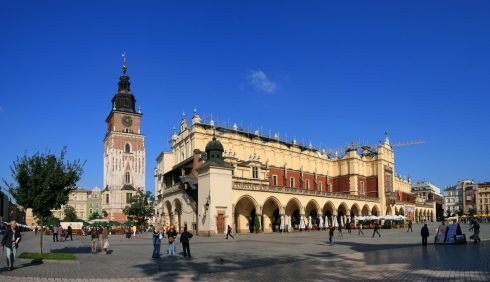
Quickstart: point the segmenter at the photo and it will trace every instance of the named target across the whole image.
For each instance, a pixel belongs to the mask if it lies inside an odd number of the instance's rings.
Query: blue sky
[[[128,69],[137,103],[144,113],[142,131],[146,136],[147,160],[147,189],[155,191],[152,173],[158,153],[169,148],[168,140],[173,126],[178,124],[184,110],[190,116],[194,107],[202,114],[243,125],[245,129],[279,132],[281,136],[328,148],[340,148],[353,141],[377,143],[388,128],[392,142],[424,140],[427,144],[396,149],[396,172],[416,180],[430,181],[442,188],[464,178],[490,182],[490,164],[487,153],[490,145],[489,121],[490,55],[490,1],[289,1],[174,1],[1,1],[0,8],[0,120],[2,127],[0,142],[0,178],[10,179],[9,166],[18,155],[68,147],[68,158],[86,160],[85,173],[79,185],[90,188],[103,185],[103,139],[106,127],[105,122],[121,71],[121,52],[128,53]]]

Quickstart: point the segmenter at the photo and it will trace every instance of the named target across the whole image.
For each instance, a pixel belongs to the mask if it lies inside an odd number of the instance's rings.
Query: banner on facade
[[[412,207],[405,207],[405,217],[406,217],[411,220],[414,221],[415,219],[414,212],[414,208]]]

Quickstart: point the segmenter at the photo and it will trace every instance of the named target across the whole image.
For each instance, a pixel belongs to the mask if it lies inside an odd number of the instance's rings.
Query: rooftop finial
[[[124,52],[122,53],[123,63],[123,68],[122,66],[123,70],[123,74],[126,74],[127,69],[126,60],[126,53]]]
[[[388,129],[386,129],[385,132],[385,137],[384,142],[385,144],[389,144],[389,142]]]

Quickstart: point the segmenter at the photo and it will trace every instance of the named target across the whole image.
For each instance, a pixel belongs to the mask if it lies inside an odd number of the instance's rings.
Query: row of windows
[[[126,193],[126,203],[128,203],[132,198],[132,193]],[[106,198],[105,200],[106,204],[109,204],[109,194],[106,194]]]
[[[365,190],[364,181],[360,181],[359,186],[359,193],[361,194],[365,194]],[[272,175],[272,185],[274,186],[278,186],[278,176],[276,175]],[[294,188],[295,188],[295,179],[294,177],[290,177],[289,187]],[[308,179],[306,179],[305,183],[305,187],[306,189],[310,189],[310,180]],[[317,187],[319,191],[323,191],[323,183],[321,182],[319,182],[317,186]]]
[[[90,202],[89,207],[94,207],[95,204],[95,207],[99,207],[101,205],[98,203],[91,203]]]

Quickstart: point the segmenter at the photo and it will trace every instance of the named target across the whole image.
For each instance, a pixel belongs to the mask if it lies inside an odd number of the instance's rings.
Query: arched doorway
[[[179,233],[182,232],[182,228],[183,228],[181,219],[182,211],[182,207],[181,202],[177,199],[175,200],[174,201],[174,205],[173,205],[175,209],[174,210],[176,225],[177,225],[176,227]]]
[[[331,226],[333,224],[332,220],[333,212],[335,209],[335,207],[333,203],[329,201],[324,205],[323,210],[323,214],[324,220],[326,216],[328,220],[329,221],[324,223],[326,227],[327,226]]]
[[[253,233],[255,230],[255,221],[258,220],[256,214],[256,206],[257,208],[256,202],[252,197],[248,196],[244,196],[240,198],[235,206],[235,224],[237,233]]]
[[[291,218],[291,228],[295,230],[299,229],[300,219],[300,215],[301,215],[300,211],[302,208],[300,203],[296,198],[292,198],[288,203],[285,210],[286,216],[287,216]]]
[[[359,216],[361,215],[360,210],[360,209],[357,203],[354,203],[351,208],[351,210],[350,208],[351,213],[350,215],[352,219],[355,217]]]
[[[347,211],[347,206],[344,202],[340,204],[337,211],[337,223],[342,226],[346,226],[345,225],[347,218],[346,218],[348,214]]]
[[[379,209],[377,205],[374,205],[371,211],[371,215],[375,216],[379,216]]]
[[[306,206],[305,211],[305,216],[309,221],[311,216],[311,225],[317,225],[318,227],[319,221],[319,217],[318,219],[319,213],[318,215],[319,207],[318,203],[314,200],[310,200]]]
[[[278,199],[274,197],[269,197],[265,202],[263,206],[263,231],[266,232],[275,232],[279,231],[281,218],[280,217],[280,209],[282,208],[280,203]]]
[[[361,212],[362,216],[368,216],[369,214],[369,207],[366,203],[363,207]]]

